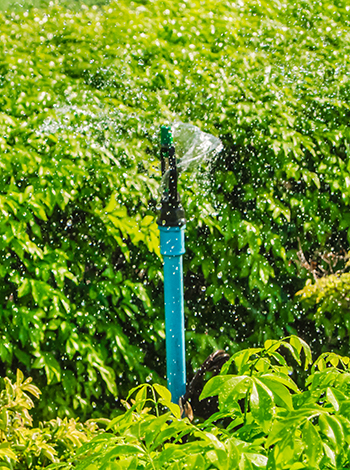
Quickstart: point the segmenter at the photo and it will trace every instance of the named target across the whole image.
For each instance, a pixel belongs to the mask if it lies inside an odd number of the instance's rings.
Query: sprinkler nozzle
[[[164,147],[169,147],[173,146],[173,138],[171,130],[171,127],[169,126],[162,125],[161,128],[161,146]]]
[[[177,168],[175,150],[172,134],[170,126],[161,126],[161,151],[160,149],[162,175],[165,182],[163,196],[161,202],[162,206],[159,219],[157,224],[164,226],[183,226],[186,222],[184,210],[181,204],[180,198],[177,189]]]

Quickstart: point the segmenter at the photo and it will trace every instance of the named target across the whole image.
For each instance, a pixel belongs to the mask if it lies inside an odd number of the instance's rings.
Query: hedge
[[[18,367],[34,377],[46,397],[40,414],[85,417],[113,411],[132,384],[163,379],[165,361],[161,263],[156,218],[160,181],[158,152],[160,124],[177,120],[192,123],[222,139],[225,148],[220,157],[196,173],[183,172],[179,188],[187,214],[185,271],[187,347],[190,372],[215,348],[228,348],[232,351],[297,332],[319,353],[327,346],[343,354],[348,348],[349,322],[332,323],[326,332],[306,315],[296,295],[315,274],[315,265],[320,276],[331,274],[325,259],[335,255],[334,273],[344,268],[350,228],[348,143],[349,139],[349,26],[346,1],[263,2],[255,0],[234,3],[212,0],[202,4],[194,0],[170,5],[161,1],[123,1],[99,7],[82,6],[79,10],[53,4],[46,8],[1,12],[0,87],[0,162],[2,178],[0,184],[0,265],[1,371],[10,373]]]

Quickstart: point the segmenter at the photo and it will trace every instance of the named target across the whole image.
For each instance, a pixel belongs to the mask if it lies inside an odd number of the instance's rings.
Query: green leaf
[[[124,444],[120,443],[122,444],[118,444],[104,456],[101,460],[101,470],[111,462],[118,458],[124,457],[128,455],[140,455],[144,454],[144,450],[141,446],[130,444]]]
[[[11,444],[8,442],[2,442],[4,443],[0,443],[0,456],[3,460],[3,458],[11,459],[16,461],[18,460],[16,455],[12,449],[11,448]],[[9,468],[12,468],[11,464],[10,463]]]
[[[140,384],[142,385],[139,385],[130,389],[128,394],[126,400],[130,400],[129,399],[133,394],[136,391],[144,388],[145,386],[145,384]]]
[[[282,384],[288,388],[296,393],[300,393],[299,389],[293,380],[287,375],[279,373],[274,371],[273,373],[266,373],[262,375],[258,378],[262,379],[265,378],[271,381],[277,382]]]
[[[250,459],[244,454],[243,454],[241,458],[241,460],[239,466],[239,470],[254,470],[254,468]]]
[[[184,444],[180,445],[176,444],[170,444],[161,452],[157,461],[159,468],[164,468],[165,464],[169,464],[169,462],[180,461],[182,460],[186,462],[187,457],[192,455],[194,456],[198,454],[202,455],[204,451],[208,449],[208,445],[206,441],[194,441]]]
[[[171,400],[171,394],[169,390],[165,387],[159,384],[153,384],[153,386],[159,396],[165,400],[165,401],[170,402]]]
[[[304,407],[298,409],[294,411],[291,411],[284,417],[274,420],[273,424],[266,441],[266,446],[269,447],[277,443],[277,442],[286,440],[290,438],[291,435],[293,439],[295,431],[301,426],[308,420],[311,420],[315,417],[323,414],[325,412],[321,408],[315,407]]]
[[[273,394],[274,400],[277,406],[284,407],[289,410],[293,410],[293,403],[291,394],[287,387],[283,384],[277,380],[272,380],[261,375],[260,380]]]
[[[254,466],[256,468],[261,468],[265,469],[268,459],[265,455],[258,454],[256,453],[246,452],[245,454],[244,452],[244,457],[250,461]]]
[[[229,375],[225,376],[217,376],[213,377],[206,383],[200,396],[200,400],[212,396],[219,395],[219,402],[221,411],[225,410],[226,411],[234,407],[234,401],[243,397],[248,392],[250,385],[252,379],[248,376],[234,376]]]
[[[137,405],[136,408],[137,411],[140,412],[144,406],[145,403],[147,399],[147,390],[148,386],[146,385],[145,385],[139,389],[135,397],[135,401]]]
[[[270,340],[266,340],[264,344],[264,348],[268,351],[269,354],[276,351],[281,346],[281,342],[277,340],[273,340],[269,339]]]
[[[159,401],[163,406],[167,407],[176,418],[179,419],[181,418],[181,411],[179,405],[176,404],[171,402],[171,401],[164,400],[163,398],[160,398]]]
[[[200,454],[196,454],[196,455],[188,455],[183,463],[184,468],[191,470],[203,469],[206,468],[205,461],[204,457]]]
[[[178,436],[183,435],[189,434],[193,431],[191,427],[186,421],[180,419],[172,421],[170,425],[162,429],[159,433],[155,438],[153,444],[151,448],[154,450],[160,446],[166,444],[166,443],[178,438]]]
[[[290,337],[290,343],[297,351],[299,355],[302,349],[303,350],[305,355],[304,371],[305,370],[307,370],[308,366],[312,364],[312,359],[311,350],[309,346],[305,341],[298,337],[294,335]]]
[[[110,367],[97,363],[94,363],[95,366],[101,374],[102,378],[106,384],[109,391],[111,393],[115,396],[117,396],[118,392],[117,393],[116,379],[114,370]]]
[[[32,366],[35,369],[39,369],[44,368],[47,378],[47,383],[49,384],[55,381],[61,382],[61,368],[58,362],[52,354],[48,352],[41,353],[39,352],[34,353],[37,357]]]
[[[236,353],[232,355],[229,359],[223,366],[221,372],[222,374],[226,374],[228,372],[230,365],[234,362],[236,366],[238,371],[238,375],[242,375],[249,371],[251,366],[251,362],[249,361],[250,357],[261,352],[263,348],[248,348],[250,349],[245,349]]]
[[[335,416],[327,414],[322,414],[319,418],[319,424],[321,432],[326,435],[333,447],[338,453],[343,446],[345,437],[344,434],[343,427],[339,419]]]
[[[30,291],[31,290],[29,281],[27,278],[23,280],[23,281],[18,289],[18,297],[22,297],[28,294]]]
[[[319,464],[322,459],[323,455],[323,450],[322,441],[320,436],[317,430],[313,424],[308,420],[307,420],[305,424],[302,428],[302,434],[304,446],[304,452],[307,457],[310,466],[315,468]]]
[[[339,411],[340,407],[340,405],[337,397],[333,390],[329,387],[327,387],[326,394],[327,400],[331,403],[334,408],[336,412]],[[344,395],[343,396],[345,399]]]
[[[325,452],[325,453],[329,460],[331,464],[335,469],[337,465],[336,458],[336,453],[324,442],[323,441],[323,445]]]
[[[143,427],[145,439],[145,443],[147,448],[153,448],[154,441],[156,437],[163,429],[167,427],[167,423],[171,417],[171,413],[167,413],[151,421],[149,421],[145,427]]]
[[[273,418],[275,413],[274,398],[273,394],[269,388],[261,381],[254,377],[252,380],[250,396],[250,407],[252,414],[256,421],[263,429],[266,433],[270,430],[271,424]]]

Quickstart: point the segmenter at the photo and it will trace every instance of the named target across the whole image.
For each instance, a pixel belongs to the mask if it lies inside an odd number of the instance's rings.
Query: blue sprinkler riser
[[[165,309],[166,349],[167,373],[167,382],[168,388],[171,393],[173,402],[178,403],[180,397],[185,394],[186,388],[185,340],[184,310],[183,289],[183,271],[182,256],[185,252],[185,238],[184,236],[185,226],[177,227],[171,227],[159,226],[160,234],[160,247],[164,262],[164,287]]]

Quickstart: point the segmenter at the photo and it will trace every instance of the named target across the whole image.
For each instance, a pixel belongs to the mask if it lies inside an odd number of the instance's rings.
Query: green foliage
[[[130,2],[126,0],[96,8],[85,6],[75,12],[54,2],[45,9],[1,12],[0,85],[0,316],[1,328],[0,357],[3,371],[25,367],[46,394],[40,413],[64,416],[112,413],[117,396],[125,396],[131,385],[164,376],[164,338],[161,271],[155,215],[159,187],[158,134],[159,124],[177,119],[189,121],[222,138],[226,148],[221,157],[201,173],[182,175],[180,191],[188,216],[186,257],[187,345],[194,364],[201,362],[214,347],[229,347],[236,352],[242,343],[252,345],[298,331],[313,340],[317,335],[313,322],[306,328],[300,311],[295,308],[294,295],[311,275],[298,260],[299,243],[308,260],[318,253],[337,253],[348,244],[350,221],[348,185],[350,181],[348,158],[349,30],[346,1],[260,2],[192,1],[168,4],[160,0]]]
[[[309,346],[299,337],[291,336],[280,340],[267,340],[263,347],[246,349],[235,353],[223,367],[221,374],[210,379],[204,387],[201,398],[218,396],[219,411],[205,421],[192,423],[181,415],[179,406],[171,402],[170,392],[160,384],[144,384],[131,389],[124,404],[127,411],[112,419],[89,420],[84,425],[73,419],[54,419],[34,427],[31,414],[34,404],[30,395],[39,398],[40,390],[18,370],[15,383],[4,377],[0,393],[0,467],[15,470],[37,469],[41,468],[89,470],[126,469],[182,469],[253,470],[324,469],[342,470],[350,468],[350,358],[330,352],[323,354],[313,363]],[[302,368],[305,372],[303,382],[294,380]]]
[[[134,400],[126,403],[127,411],[109,422],[106,430],[81,446],[72,458],[51,467],[97,470],[108,469],[196,469],[241,470],[264,469],[268,470],[309,469],[350,469],[350,416],[349,411],[350,389],[349,357],[342,357],[333,353],[322,354],[312,365],[310,347],[296,335],[282,340],[267,340],[263,348],[250,348],[236,353],[225,365],[221,374],[209,380],[202,393],[202,398],[218,395],[220,411],[203,423],[191,424],[187,418],[181,420],[179,407],[171,403],[169,391],[159,385],[143,385],[131,390]],[[302,387],[298,387],[293,379],[293,367],[285,358],[288,353],[293,361],[308,371]],[[234,373],[227,374],[234,367]]]
[[[314,321],[319,330],[323,332],[327,340],[327,347],[329,348],[342,342],[347,343],[350,333],[350,318],[349,314],[350,290],[350,274],[347,272],[340,271],[333,274],[329,274],[320,278],[316,278],[314,282],[308,281],[303,289],[297,292],[305,306],[310,312],[310,316]],[[349,261],[346,261],[345,269],[349,268]]]
[[[1,360],[6,364],[20,363],[35,374],[35,369],[45,372],[48,387],[45,412],[54,415],[58,406],[60,416],[91,413],[96,407],[99,414],[103,406],[114,407],[116,397],[127,393],[127,385],[137,378],[144,381],[154,368],[143,365],[148,343],[157,351],[164,336],[162,321],[155,316],[157,302],[151,302],[151,293],[146,284],[158,285],[160,274],[158,232],[153,213],[148,208],[149,197],[157,197],[157,182],[145,174],[150,162],[144,161],[144,171],[140,167],[138,151],[140,139],[133,136],[127,145],[122,135],[137,124],[137,116],[125,115],[103,104],[83,81],[78,83],[69,75],[71,65],[62,63],[63,57],[70,61],[70,44],[74,48],[75,40],[66,39],[66,20],[80,23],[79,35],[97,15],[91,10],[76,16],[58,7],[51,10],[60,19],[59,23],[51,22],[44,42],[35,34],[47,23],[39,21],[35,10],[24,16],[2,18],[3,24],[9,28],[6,45],[15,55],[4,65],[0,123],[2,127],[1,184],[1,292],[2,306],[0,315],[2,326]],[[22,51],[17,49],[20,40],[31,42],[32,52],[24,61]],[[23,33],[10,34],[11,27],[23,31]],[[96,33],[92,30],[87,46]],[[82,86],[87,92],[75,92]]]
[[[58,4],[69,8],[75,10],[80,10],[83,5],[93,6],[104,5],[108,4],[110,0],[85,0],[83,3],[79,0],[2,0],[0,6],[0,10],[4,11],[8,10],[15,11],[19,11],[30,8],[34,7],[39,8],[47,8],[50,4]]]
[[[97,424],[88,422],[84,425],[71,418],[70,420],[57,418],[44,423],[40,423],[38,428],[33,427],[33,421],[30,411],[34,406],[31,395],[38,399],[41,392],[32,382],[31,377],[25,380],[22,372],[17,370],[16,382],[12,383],[6,376],[3,380],[0,395],[0,467],[15,470],[23,470],[44,468],[51,463],[58,463],[62,459],[75,454],[76,450],[98,433]]]

